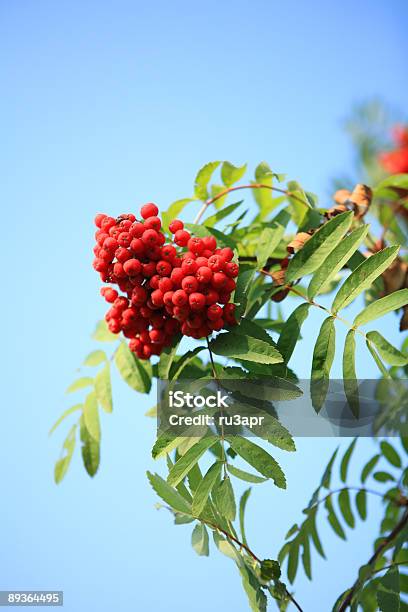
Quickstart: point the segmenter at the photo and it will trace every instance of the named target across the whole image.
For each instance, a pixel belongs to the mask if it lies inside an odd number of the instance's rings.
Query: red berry
[[[227,280],[225,285],[223,289],[223,291],[231,293],[236,290],[236,282],[232,279],[227,277]]]
[[[159,275],[163,277],[168,276],[169,276],[172,270],[172,268],[171,264],[167,261],[162,260],[157,263],[156,268],[157,271]]]
[[[225,305],[223,309],[225,321],[230,325],[236,325],[237,323],[235,316],[235,311],[236,307],[234,303],[229,303]]]
[[[149,246],[153,246],[157,244],[158,242],[158,232],[152,229],[148,229],[146,230],[145,230],[141,238],[142,242],[145,244]]]
[[[170,277],[172,281],[176,286],[180,286],[183,279],[185,275],[182,269],[180,268],[173,268]]]
[[[121,232],[118,237],[118,244],[121,246],[126,248],[130,246],[131,241],[131,237],[129,233],[127,232]]]
[[[234,254],[233,250],[229,247],[226,247],[221,249],[219,254],[225,262],[230,262],[233,258]]]
[[[210,326],[213,331],[217,331],[221,330],[224,326],[224,321],[222,317],[210,322]]]
[[[129,230],[129,234],[130,234],[132,238],[140,238],[145,230],[145,226],[141,223],[136,221],[131,226]]]
[[[216,248],[217,244],[216,240],[214,236],[206,236],[203,238],[204,248],[212,251]]]
[[[224,264],[224,263],[222,259],[219,255],[212,255],[208,260],[208,267],[214,272],[218,272],[222,271]]]
[[[114,218],[108,216],[104,216],[106,217],[101,221],[101,229],[106,230],[104,231],[109,231],[110,228],[116,225],[116,222]]]
[[[218,302],[219,296],[218,292],[213,289],[210,289],[206,291],[205,295],[206,301],[206,305],[210,305],[214,304]]]
[[[144,228],[147,229],[153,229],[158,232],[161,228],[161,221],[159,217],[155,216],[149,216],[151,217],[147,218],[144,224]]]
[[[151,295],[151,299],[152,303],[156,306],[162,306],[163,304],[163,293],[158,289],[157,289],[153,291]]]
[[[213,304],[207,308],[207,316],[209,320],[214,321],[218,319],[222,316],[223,311],[221,307],[217,304]]]
[[[119,247],[115,252],[115,256],[117,260],[121,263],[123,263],[132,257],[132,256],[129,250],[125,248],[121,247]]]
[[[213,275],[212,271],[206,266],[202,266],[200,267],[199,267],[196,273],[196,278],[197,278],[199,282],[207,284],[211,282]]]
[[[153,203],[148,203],[144,205],[143,205],[141,209],[141,215],[143,219],[148,219],[146,218],[157,216],[159,211],[158,207]]]
[[[102,221],[105,219],[106,215],[101,213],[98,213],[95,217],[94,221],[96,226],[99,228],[101,228]]]
[[[186,293],[190,294],[196,292],[198,288],[198,280],[193,276],[186,276],[182,281],[182,288]]]
[[[191,238],[190,238],[187,244],[188,249],[193,253],[197,255],[201,254],[204,250],[205,246],[202,239],[198,237],[193,237]]]
[[[108,323],[108,327],[111,332],[116,334],[120,332],[121,330],[121,325],[119,320],[117,319],[112,318]]]
[[[165,336],[164,332],[160,329],[152,329],[149,333],[150,338],[151,342],[158,343],[163,342]]]
[[[176,250],[174,246],[172,245],[166,245],[162,247],[162,255],[163,259],[167,261],[171,261],[176,255]]]
[[[229,293],[220,293],[219,296],[218,302],[222,304],[226,304],[230,301],[231,297],[231,294]]]
[[[142,265],[138,259],[129,259],[123,264],[123,268],[126,273],[130,276],[135,276],[141,273],[142,269]]]
[[[169,225],[169,229],[172,234],[174,234],[178,231],[181,230],[183,230],[184,226],[183,222],[179,220],[175,219],[177,220],[173,220]]]
[[[135,287],[132,292],[131,298],[132,304],[139,305],[145,303],[145,302],[147,298],[147,294],[146,290],[142,287]]]
[[[108,262],[111,263],[113,259],[113,256],[111,252],[103,248],[99,248],[98,257],[98,258]]]
[[[176,291],[175,291],[172,297],[172,303],[176,306],[182,306],[186,304],[188,300],[188,296],[186,292],[183,290],[178,290]]]
[[[171,279],[166,277],[167,278],[160,278],[159,282],[158,283],[158,288],[164,293],[165,293],[172,290],[173,286]]]
[[[174,234],[174,239],[176,244],[181,247],[185,247],[187,244],[190,238],[190,233],[184,230],[179,230]]]
[[[239,267],[237,263],[230,261],[225,264],[225,272],[228,276],[232,278],[236,278],[238,276],[239,272]]]
[[[105,300],[109,303],[113,303],[117,298],[118,296],[118,292],[115,290],[111,288],[106,288],[106,292],[105,290],[104,295]]]
[[[131,241],[130,246],[131,249],[136,255],[141,256],[145,253],[145,248],[144,244],[140,238],[135,238]]]
[[[155,274],[156,270],[156,263],[153,261],[150,262],[142,264],[142,272],[145,277],[148,278],[152,277]]]
[[[206,300],[205,296],[201,293],[196,292],[189,295],[189,302],[190,306],[193,311],[197,311],[203,309],[205,305]]]
[[[208,262],[208,258],[200,256],[196,258],[196,262],[198,267],[209,267],[207,266]]]
[[[114,264],[113,269],[114,275],[118,278],[124,278],[126,277],[126,273],[124,270],[122,263],[118,262]]]
[[[103,244],[103,248],[107,250],[109,250],[115,252],[118,247],[118,241],[114,238],[109,236],[104,240]]]
[[[166,306],[169,306],[173,304],[172,300],[173,294],[174,296],[174,291],[170,291],[172,290],[164,292],[163,301]]]
[[[222,272],[215,272],[213,276],[212,282],[212,286],[216,289],[218,290],[222,289],[226,285],[228,277]]]
[[[197,265],[195,260],[191,258],[189,258],[184,260],[181,266],[181,270],[182,270],[184,274],[190,275],[194,274],[197,270]]]

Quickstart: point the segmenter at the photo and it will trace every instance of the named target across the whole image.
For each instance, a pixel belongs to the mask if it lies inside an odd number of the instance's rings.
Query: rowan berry
[[[224,321],[222,317],[219,318],[213,321],[210,321],[209,325],[212,330],[215,331],[220,331],[224,326]]]
[[[170,277],[173,283],[177,286],[181,286],[182,279],[183,279],[185,275],[182,269],[180,268],[173,268]]]
[[[153,203],[147,203],[141,207],[141,215],[143,219],[148,219],[149,217],[153,217],[158,215],[159,211],[158,207]]]
[[[219,296],[218,292],[213,289],[208,289],[205,293],[205,295],[206,305],[210,305],[215,304],[218,302]]]
[[[114,303],[118,296],[118,292],[117,291],[113,289],[108,287],[103,294],[105,299],[108,303]]]
[[[145,229],[153,229],[158,232],[161,228],[161,221],[159,217],[155,216],[149,216],[151,217],[147,218],[144,224]]]
[[[121,330],[121,325],[119,320],[117,319],[111,318],[108,323],[108,327],[111,332],[112,333],[116,334],[120,332]]]
[[[212,251],[216,248],[217,244],[216,240],[214,236],[205,236],[202,240],[204,244],[205,249],[208,250]]]
[[[118,245],[126,248],[130,246],[131,241],[131,237],[129,233],[127,232],[121,232],[118,237]]]
[[[230,301],[231,297],[231,294],[229,293],[220,293],[219,296],[218,302],[222,304],[226,304]]]
[[[197,270],[197,264],[195,260],[191,258],[190,258],[183,260],[181,267],[182,272],[186,275],[194,275]]]
[[[172,245],[167,245],[163,246],[161,251],[163,259],[167,261],[171,261],[176,255],[176,250],[174,246]]]
[[[130,246],[131,249],[136,255],[141,256],[144,254],[145,250],[145,246],[141,239],[139,238],[135,238],[131,241]]]
[[[140,238],[144,232],[145,231],[145,227],[142,223],[135,221],[131,226],[129,230],[129,234],[130,234],[132,238]]]
[[[102,220],[100,225],[101,229],[106,230],[104,231],[109,231],[110,228],[116,225],[116,222],[114,218],[113,217],[105,216]]]
[[[176,291],[175,291],[172,297],[172,303],[176,306],[181,306],[185,305],[188,301],[188,296],[187,294],[184,290],[180,289]]]
[[[142,270],[142,266],[141,262],[137,259],[128,259],[128,260],[124,262],[123,266],[124,272],[130,276],[134,276],[140,274]]]
[[[159,290],[161,289],[155,289],[151,294],[151,299],[152,303],[156,306],[162,306],[163,304],[163,293]]]
[[[172,299],[174,292],[174,291],[169,290],[171,291],[166,291],[163,296],[163,301],[166,306],[169,306],[173,304]]]
[[[198,237],[194,237],[190,238],[187,244],[187,248],[195,255],[199,255],[205,250],[205,246],[202,239]]]
[[[195,292],[196,293],[191,293],[189,296],[189,304],[192,310],[195,311],[201,310],[204,308],[206,300],[205,296],[201,293]]]
[[[174,236],[174,239],[176,244],[181,247],[185,247],[187,244],[190,238],[190,233],[184,230],[177,230]]]
[[[100,228],[103,220],[105,219],[106,215],[102,213],[98,213],[95,217],[94,221],[96,226]]]
[[[219,254],[225,262],[229,262],[233,259],[234,255],[234,254],[233,250],[229,247],[226,247],[221,249]]]
[[[144,287],[135,287],[132,292],[131,298],[132,304],[140,305],[141,304],[145,303],[145,302],[147,298],[147,293]]]
[[[212,279],[212,285],[215,289],[220,290],[225,287],[228,277],[222,272],[215,272]]]
[[[162,278],[160,278],[158,282],[158,288],[164,293],[171,291],[173,287],[173,283],[170,278],[166,277]]]
[[[102,245],[104,249],[115,252],[118,247],[118,241],[114,238],[110,236],[107,236]]]
[[[162,260],[157,263],[156,268],[157,271],[159,275],[163,277],[167,276],[171,273],[172,269],[171,265],[168,261]]]
[[[142,264],[142,272],[145,277],[149,278],[153,276],[155,274],[156,270],[156,264],[154,261],[150,261],[150,262]]]
[[[152,329],[149,333],[150,338],[151,342],[155,343],[159,343],[164,341],[165,336],[164,332],[160,329]]]
[[[143,243],[147,245],[152,246],[156,245],[158,242],[158,232],[152,229],[148,229],[143,232],[141,239]]]
[[[207,318],[210,320],[214,321],[222,316],[223,311],[221,307],[217,304],[213,304],[207,308]]]
[[[235,278],[238,276],[239,271],[239,267],[237,263],[230,261],[225,264],[224,269],[224,270],[228,277]]]
[[[186,276],[182,281],[181,285],[183,290],[188,294],[190,294],[196,292],[198,288],[198,280],[193,276]]]
[[[219,272],[223,271],[224,263],[222,259],[219,255],[212,255],[208,260],[208,267],[214,272]]]
[[[172,234],[174,234],[178,231],[183,230],[184,226],[183,222],[179,220],[175,219],[177,220],[173,220],[169,225],[169,229]]]

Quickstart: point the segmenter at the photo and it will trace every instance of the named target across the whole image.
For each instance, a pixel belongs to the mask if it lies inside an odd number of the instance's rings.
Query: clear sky
[[[52,468],[64,436],[63,428],[50,440],[46,432],[67,403],[64,393],[84,355],[94,347],[88,336],[104,310],[91,264],[94,212],[122,213],[152,199],[165,208],[173,200],[190,194],[196,169],[211,159],[228,159],[235,163],[269,161],[273,169],[300,180],[306,188],[321,195],[325,205],[331,177],[352,167],[352,152],[340,124],[354,103],[378,95],[403,112],[408,107],[406,26],[408,7],[404,1],[345,0],[341,2],[252,0],[193,2],[60,1],[55,2],[21,0],[0,3],[1,72],[4,86],[0,101],[3,145],[0,151],[3,248],[7,256],[3,272],[3,351],[2,442],[0,448],[1,518],[0,589],[64,589],[67,612],[152,610],[165,611],[247,610],[247,604],[233,563],[214,552],[209,560],[198,558],[189,546],[190,527],[174,527],[167,513],[154,511],[155,496],[146,483],[145,471],[153,467],[149,455],[154,436],[154,423],[142,416],[155,400],[135,395],[114,377],[114,413],[103,417],[102,469],[93,482],[85,475],[77,454],[66,480],[58,487],[52,483]],[[287,528],[298,519],[336,440],[298,440],[299,457],[276,453],[288,473],[289,491],[282,493],[269,484],[257,488],[249,504],[249,538],[258,554],[275,557]],[[341,544],[324,529],[329,561],[315,561],[316,586],[302,579],[295,587],[305,610],[326,612],[341,589],[353,583],[358,565],[369,557],[374,522],[369,522],[360,528],[352,545]],[[310,354],[314,338],[306,335],[297,362],[300,374],[307,375],[305,355]],[[362,351],[360,360],[366,377],[376,372]],[[397,341],[394,319],[389,318],[388,338]],[[373,443],[361,441],[362,455],[369,456]]]

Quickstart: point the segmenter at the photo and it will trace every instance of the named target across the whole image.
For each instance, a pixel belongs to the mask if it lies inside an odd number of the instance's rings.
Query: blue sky
[[[92,482],[84,473],[77,456],[63,485],[55,487],[51,471],[65,432],[48,439],[47,430],[66,404],[64,393],[84,355],[94,347],[88,336],[105,309],[98,295],[98,282],[91,268],[94,212],[122,213],[152,199],[164,207],[177,198],[190,195],[195,171],[210,159],[229,159],[237,164],[247,161],[253,167],[262,159],[321,196],[325,205],[331,177],[352,167],[352,151],[340,125],[353,103],[379,96],[403,112],[408,103],[406,21],[408,10],[404,1],[282,2],[162,2],[33,2],[22,0],[0,6],[1,66],[4,86],[1,100],[2,152],[3,247],[8,256],[3,271],[3,364],[4,380],[0,477],[4,499],[1,512],[0,589],[63,589],[68,612],[146,610],[169,611],[248,609],[234,565],[215,553],[208,559],[197,558],[189,546],[190,527],[174,527],[166,513],[154,511],[155,496],[146,483],[145,470],[153,468],[149,457],[155,426],[142,415],[155,401],[135,394],[114,378],[115,412],[103,418],[103,451],[101,471]],[[260,555],[275,556],[285,531],[298,517],[336,441],[298,440],[299,457],[277,455],[288,473],[289,491],[283,494],[269,485],[256,489],[250,502],[249,538]],[[368,558],[375,522],[363,525],[350,546],[337,542],[325,529],[329,561],[315,563],[322,612],[328,609],[340,590],[353,582],[358,564]],[[306,610],[315,610],[315,586],[302,579],[295,589]],[[311,353],[314,338],[306,335],[295,365],[302,376],[309,372],[303,355]],[[398,341],[393,317],[384,324],[390,340]],[[360,359],[365,375],[376,374],[364,351]],[[373,443],[361,441],[362,457],[370,454]]]

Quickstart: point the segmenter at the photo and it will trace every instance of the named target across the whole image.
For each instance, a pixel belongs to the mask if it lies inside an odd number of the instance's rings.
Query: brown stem
[[[249,184],[232,187],[227,188],[215,196],[207,200],[203,205],[199,211],[194,221],[195,224],[199,222],[202,216],[210,205],[214,203],[226,195],[232,192],[244,189],[268,189],[285,195],[293,198],[301,203],[305,206],[309,208],[309,204],[301,198],[295,194],[287,190],[281,189],[280,188],[260,183],[256,183],[252,184]]]
[[[408,524],[408,507],[403,514],[400,520],[391,532],[382,542],[377,548],[372,556],[366,565],[374,566],[377,560],[383,552],[396,538],[400,533]],[[340,606],[337,612],[345,612],[350,605],[360,584],[360,580],[357,579],[347,594]]]

